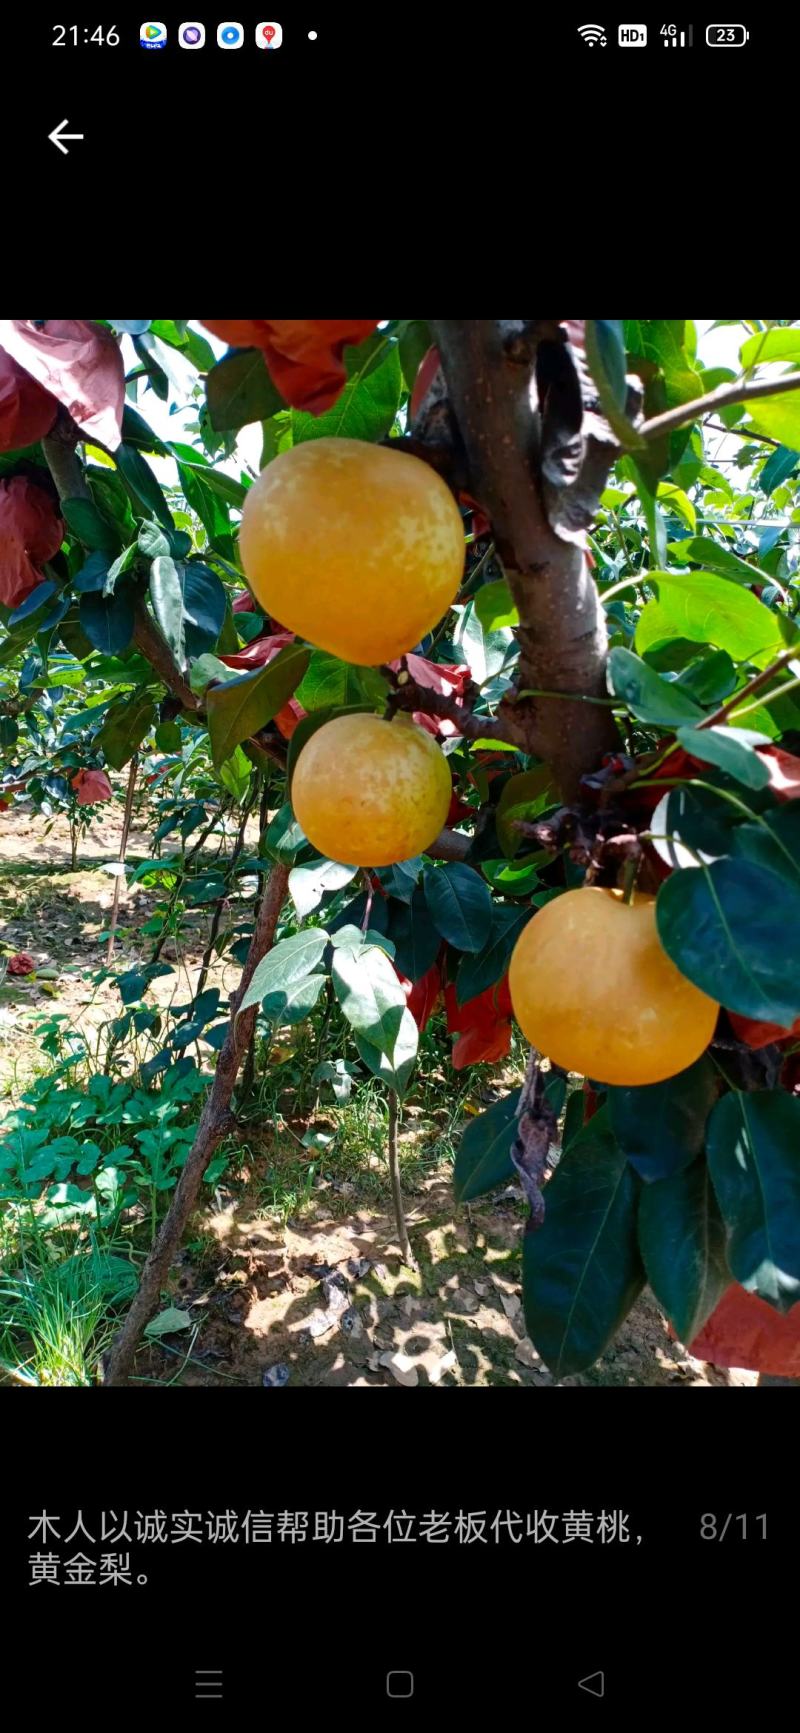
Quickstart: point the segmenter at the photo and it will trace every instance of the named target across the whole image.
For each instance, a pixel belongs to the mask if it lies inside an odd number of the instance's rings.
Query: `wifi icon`
[[[607,45],[604,31],[604,27],[593,24],[587,24],[582,26],[578,26],[578,32],[584,41],[590,46],[598,45],[603,46]]]

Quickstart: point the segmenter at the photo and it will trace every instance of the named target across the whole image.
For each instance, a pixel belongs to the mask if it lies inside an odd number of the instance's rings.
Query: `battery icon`
[[[705,39],[708,46],[715,47],[733,47],[744,46],[749,39],[749,30],[741,24],[713,24],[706,27]]]

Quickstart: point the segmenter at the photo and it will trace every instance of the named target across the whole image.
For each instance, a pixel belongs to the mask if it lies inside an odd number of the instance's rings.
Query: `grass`
[[[59,1259],[56,1247],[43,1248],[42,1241],[24,1251],[21,1271],[0,1280],[0,1368],[12,1380],[36,1387],[94,1385],[98,1362],[113,1337],[116,1326],[116,1308],[132,1297],[139,1274],[128,1258],[93,1244],[89,1251],[72,1251]]]

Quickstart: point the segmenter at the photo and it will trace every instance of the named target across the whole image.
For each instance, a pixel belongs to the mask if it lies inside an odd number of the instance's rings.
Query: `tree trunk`
[[[214,1081],[199,1122],[197,1132],[167,1215],[144,1265],[140,1285],[121,1330],[108,1356],[103,1385],[114,1386],[127,1383],[140,1337],[158,1303],[176,1250],[198,1197],[203,1175],[217,1146],[235,1125],[230,1105],[236,1080],[256,1020],[257,1006],[249,1007],[238,1019],[236,1013],[257,966],[272,944],[288,884],[288,868],[276,863],[271,871],[238,991],[233,1001],[228,1032],[217,1062]]]
[[[607,639],[604,612],[578,535],[556,535],[545,511],[539,415],[536,402],[532,359],[526,366],[511,358],[503,321],[439,320],[430,322],[441,357],[450,402],[466,452],[470,490],[489,516],[498,553],[520,615],[518,634],[521,652],[516,688],[580,694],[582,699],[608,697],[605,682]],[[556,698],[536,698],[513,704],[513,716],[523,726],[526,750],[551,765],[563,800],[574,799],[582,774],[594,767],[604,752],[619,743],[610,710],[601,705]]]

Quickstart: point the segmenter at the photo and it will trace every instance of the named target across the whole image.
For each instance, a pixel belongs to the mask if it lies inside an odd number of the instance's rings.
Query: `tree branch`
[[[418,712],[453,722],[462,736],[467,740],[493,739],[524,748],[526,738],[525,729],[510,712],[510,704],[498,717],[478,714],[454,697],[437,691],[408,678],[404,683],[394,686],[389,694],[387,702],[391,711]]]
[[[518,631],[521,653],[518,681],[521,688],[554,691],[559,701],[531,697],[514,704],[514,728],[510,735],[502,717],[503,735],[550,764],[565,800],[577,795],[580,777],[619,741],[609,708],[569,700],[570,693],[605,698],[606,622],[580,540],[555,533],[545,507],[539,415],[529,359],[524,366],[514,357],[508,321],[430,321],[444,369],[450,400],[466,450],[469,467],[469,490],[490,517],[497,548],[521,618]],[[527,322],[525,329],[534,356],[542,322]]]
[[[640,436],[647,440],[654,439],[693,423],[716,409],[769,396],[786,394],[800,389],[800,373],[775,380],[756,382],[746,385],[740,381],[721,386],[704,396],[658,415],[641,424],[637,430]]]
[[[213,1085],[201,1115],[196,1134],[169,1209],[143,1268],[140,1286],[106,1362],[104,1386],[126,1385],[140,1337],[157,1305],[175,1253],[199,1194],[203,1175],[217,1146],[234,1126],[230,1105],[234,1085],[256,1021],[257,1006],[251,1006],[237,1018],[237,1009],[261,959],[271,947],[288,885],[288,868],[276,863],[271,871],[238,990],[232,1001],[228,1032],[218,1058]]]

